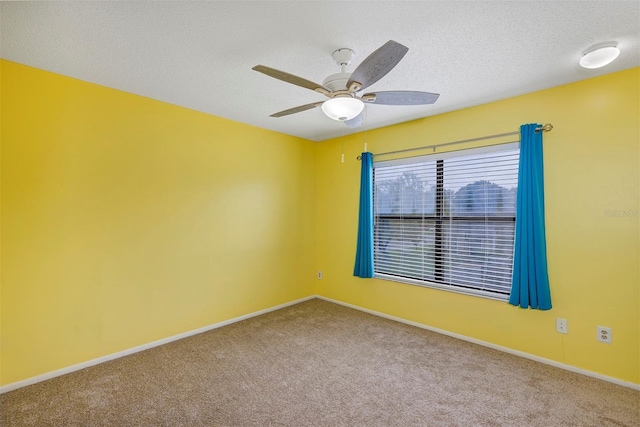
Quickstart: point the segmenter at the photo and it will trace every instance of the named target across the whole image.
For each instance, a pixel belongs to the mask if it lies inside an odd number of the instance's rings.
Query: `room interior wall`
[[[640,232],[639,228],[640,102],[640,68],[635,68],[475,107],[322,142],[317,148],[317,268],[324,272],[316,287],[319,295],[375,311],[631,383],[639,384],[640,301],[639,286]],[[367,143],[368,151],[375,153],[449,142],[519,130],[519,125],[532,122],[553,124],[554,130],[544,134],[545,192],[548,258],[553,308],[548,311],[527,310],[514,307],[505,302],[377,279],[361,279],[353,277],[357,228],[360,163],[356,159]],[[612,327],[612,344],[604,344],[596,340],[597,325]],[[568,319],[568,335],[555,331],[555,318]],[[459,149],[505,141],[490,140],[454,147]],[[346,162],[341,163],[343,145]]]
[[[2,251],[0,384],[7,384],[312,295],[315,291],[315,143],[250,126],[2,60],[1,65],[1,203]]]
[[[640,233],[637,214],[639,208],[640,68],[633,69],[459,111],[318,143],[302,140],[12,63],[1,61],[1,183],[0,384],[6,384],[317,293],[323,296],[640,385],[640,302],[638,262]],[[553,309],[547,312],[522,310],[501,302],[375,279],[353,278],[360,164],[355,159],[366,143],[373,153],[518,130],[520,123],[554,123],[555,129],[545,135],[547,233]],[[614,341],[610,346],[595,341],[596,325],[611,326]],[[568,318],[569,334],[555,332],[555,317]],[[323,280],[315,280],[315,270],[323,270]]]

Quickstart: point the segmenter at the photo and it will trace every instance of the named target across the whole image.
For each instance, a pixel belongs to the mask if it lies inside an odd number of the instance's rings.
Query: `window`
[[[517,143],[374,163],[374,261],[376,277],[507,300],[510,292],[514,248],[515,208],[518,174],[519,147]]]

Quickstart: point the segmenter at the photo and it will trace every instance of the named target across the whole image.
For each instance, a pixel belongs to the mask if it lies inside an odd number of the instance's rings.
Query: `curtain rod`
[[[456,141],[435,145],[424,146],[412,148],[381,153],[373,154],[372,157],[394,154],[412,151],[441,147],[446,146],[463,143],[469,142],[473,142],[482,140],[514,135],[519,135],[519,131],[505,133],[486,136],[463,140]],[[536,132],[542,131],[547,133],[553,129],[553,124],[546,124],[542,126],[537,128],[536,127]],[[357,156],[357,160],[361,160],[362,155]]]

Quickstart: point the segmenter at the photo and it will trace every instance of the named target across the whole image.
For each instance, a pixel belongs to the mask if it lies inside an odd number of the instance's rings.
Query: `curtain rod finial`
[[[553,129],[553,125],[548,123],[538,128],[544,132],[548,132],[552,130]]]

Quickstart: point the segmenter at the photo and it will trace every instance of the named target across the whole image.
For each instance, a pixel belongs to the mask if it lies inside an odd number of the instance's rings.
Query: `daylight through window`
[[[518,174],[519,149],[517,142],[498,146],[374,163],[374,261],[376,277],[503,299],[507,299],[510,291],[514,247],[515,209]]]

